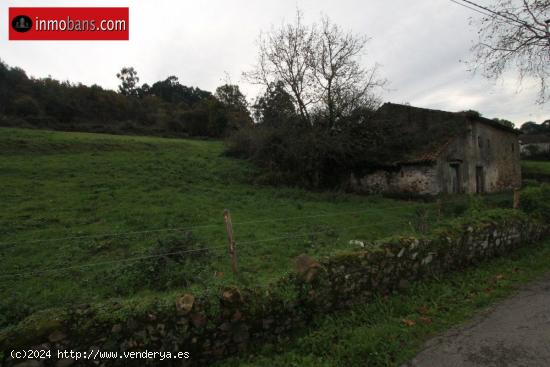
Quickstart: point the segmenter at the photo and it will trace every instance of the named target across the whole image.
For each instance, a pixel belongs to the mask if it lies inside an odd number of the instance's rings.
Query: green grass
[[[550,161],[537,161],[523,160],[521,163],[523,173],[528,175],[531,174],[539,174],[546,175],[550,176]]]
[[[509,255],[472,268],[435,279],[415,283],[409,290],[398,294],[379,297],[369,304],[357,306],[347,311],[317,318],[312,326],[292,336],[282,343],[264,345],[256,349],[254,355],[223,361],[217,366],[230,367],[234,366],[247,367],[259,366],[284,367],[329,367],[398,366],[415,356],[420,350],[424,342],[438,333],[463,322],[481,309],[509,295],[521,285],[550,270],[550,241],[532,248],[524,248]]]
[[[311,192],[298,189],[254,185],[255,169],[246,162],[224,156],[222,142],[78,133],[69,133],[0,128],[0,328],[11,325],[33,312],[53,307],[96,302],[114,298],[127,302],[146,305],[156,299],[180,294],[185,289],[197,293],[228,283],[249,286],[264,285],[292,269],[292,259],[303,252],[318,257],[357,247],[349,244],[350,239],[373,240],[392,235],[418,233],[423,226],[429,229],[472,208],[480,210],[487,206],[511,206],[510,195],[490,196],[482,200],[465,197],[445,198],[441,216],[436,215],[436,204],[332,192]],[[263,346],[254,356],[223,362],[223,366],[334,366],[395,365],[411,357],[425,339],[434,333],[464,320],[481,307],[510,293],[515,287],[548,269],[550,247],[549,243],[535,250],[527,249],[466,272],[415,284],[405,293],[380,298],[370,304],[318,319],[311,327],[292,336],[285,344]],[[222,215],[224,208],[231,210],[238,247],[240,276],[232,275],[226,247],[227,240]],[[184,253],[185,261],[170,264],[147,258],[136,261],[123,261],[155,253],[210,248],[210,251]],[[143,281],[135,275],[151,273],[151,269],[176,282],[168,284]],[[189,282],[178,283],[181,274],[190,278]],[[186,240],[188,230],[194,235],[190,245]],[[107,234],[137,232],[129,235],[103,236]],[[407,326],[402,320],[413,320],[415,325]]]
[[[125,271],[135,263],[125,262],[78,268],[83,265],[120,260],[147,255],[158,241],[184,237],[185,231],[159,231],[122,236],[64,239],[70,237],[176,228],[190,228],[197,242],[192,248],[211,248],[206,259],[194,268],[189,261],[183,265],[194,279],[190,287],[197,292],[206,287],[227,282],[249,285],[262,284],[278,277],[292,267],[291,259],[304,252],[319,256],[350,248],[349,239],[375,239],[398,233],[411,233],[418,203],[337,193],[313,193],[298,189],[258,186],[250,183],[255,169],[243,161],[224,157],[221,142],[55,132],[2,128],[0,132],[0,256],[0,327],[16,321],[34,311],[54,306],[101,301],[106,298],[148,295],[165,290],[131,281],[135,273]],[[240,278],[232,277],[226,248],[226,236],[222,215],[224,208],[231,210],[238,247]],[[190,262],[200,257],[201,253],[189,253]],[[45,269],[49,271],[38,276],[27,273]],[[172,284],[167,288],[180,289],[183,284]],[[147,259],[138,264],[147,268]]]
[[[310,192],[299,189],[253,185],[254,168],[246,162],[224,156],[222,142],[43,131],[0,128],[0,323],[0,327],[9,325],[38,310],[74,304],[98,302],[113,297],[143,299],[182,289],[197,293],[229,283],[246,287],[266,284],[292,269],[292,259],[303,252],[318,257],[358,247],[349,243],[350,239],[373,240],[397,234],[411,234],[435,224],[435,204],[328,192]],[[226,246],[227,240],[222,214],[225,207],[231,210],[238,250],[239,277],[232,274]],[[441,220],[462,213],[471,199],[463,196],[462,203],[444,205]],[[131,260],[136,258],[204,248],[210,250],[184,253],[162,257]],[[511,205],[509,196],[503,195],[487,198],[497,204]],[[193,233],[193,241],[185,241],[187,229]],[[137,232],[127,235],[101,236],[101,235]]]

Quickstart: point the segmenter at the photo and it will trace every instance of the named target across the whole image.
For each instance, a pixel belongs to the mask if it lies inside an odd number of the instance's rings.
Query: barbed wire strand
[[[206,225],[202,225],[183,227],[166,228],[160,229],[138,231],[111,233],[66,237],[36,240],[16,242],[1,242],[0,245],[11,244],[27,244],[58,241],[86,239],[101,237],[114,237],[132,235],[136,234],[155,233],[166,231],[185,231],[200,228],[211,228],[209,227],[223,228],[222,224],[210,224]],[[242,225],[255,224],[267,222],[284,221],[308,218],[325,217],[352,214],[365,213],[373,209],[372,208],[363,210],[314,215],[306,216],[284,217],[269,219],[240,222],[233,222],[233,225]],[[394,206],[396,207],[384,208],[384,210],[398,209],[402,209],[404,206]]]
[[[13,241],[0,242],[0,249],[10,248],[14,246],[2,246],[5,245],[21,245],[48,242],[61,241],[67,241],[107,237],[120,237],[151,233],[167,232],[188,231],[200,228],[211,228],[213,227],[220,228],[221,224],[206,224],[203,225],[157,229],[149,230],[110,233],[64,237],[25,241],[11,242]],[[243,225],[293,220],[309,218],[327,217],[351,214],[371,213],[376,214],[376,210],[385,210],[402,209],[407,207],[407,205],[400,205],[400,206],[372,208],[362,210],[323,214],[304,216],[286,217],[240,222],[234,222],[233,225]],[[430,204],[436,204],[436,202],[425,203],[407,202],[417,204],[417,207],[426,207],[430,208]],[[455,201],[441,201],[441,205],[457,202],[464,202],[464,199],[459,199]]]
[[[5,274],[0,274],[0,279],[19,276],[30,275],[40,275],[49,272],[54,272],[70,270],[80,268],[84,268],[103,265],[120,263],[124,262],[155,258],[187,253],[211,250],[223,248],[227,248],[227,244],[223,246],[210,247],[165,253],[161,254],[140,256],[130,258],[113,260],[77,265],[62,267],[54,267],[31,271]],[[236,241],[237,246],[242,245],[248,245],[256,243],[266,242],[307,237],[316,234],[322,234],[329,231],[336,231],[339,229],[329,228],[321,231],[309,232],[304,234],[276,237],[265,239],[249,241]],[[395,221],[387,221],[383,223],[373,223],[354,226],[343,227],[339,230],[346,230],[362,228],[370,228],[376,226],[398,223],[410,224],[410,221],[397,220]]]

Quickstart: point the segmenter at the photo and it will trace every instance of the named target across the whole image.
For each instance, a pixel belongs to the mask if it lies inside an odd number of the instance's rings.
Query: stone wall
[[[42,312],[27,319],[17,326],[0,334],[0,350],[8,351],[13,348],[71,349],[77,351],[93,349],[125,351],[188,351],[192,357],[188,360],[177,360],[177,365],[206,365],[211,361],[247,351],[257,342],[276,339],[310,322],[313,316],[348,307],[355,303],[368,301],[374,294],[383,294],[408,286],[412,281],[439,273],[453,271],[490,258],[508,253],[516,248],[539,240],[549,233],[547,226],[531,220],[525,215],[516,211],[501,210],[476,221],[460,222],[439,231],[429,238],[394,238],[377,243],[367,251],[350,252],[317,261],[303,254],[296,260],[296,272],[267,288],[249,289],[226,288],[217,293],[199,296],[183,294],[168,301],[159,301],[146,307],[115,304],[89,305],[73,309]],[[125,365],[125,360],[108,360],[102,365]],[[35,365],[57,365],[55,360],[41,362]],[[14,365],[14,361],[7,359],[1,365],[8,366]],[[158,360],[141,364],[157,365]],[[69,359],[58,365],[71,365]],[[80,360],[78,365],[86,365]]]
[[[423,195],[434,195],[440,192],[439,187],[437,172],[435,165],[425,164],[419,164],[415,165],[404,165],[394,170],[377,170],[364,176],[359,178],[352,173],[350,183],[350,189],[355,192],[372,194],[381,193],[403,193]]]
[[[484,192],[496,192],[509,191],[521,187],[520,149],[517,135],[480,123],[473,123],[471,130],[463,144],[469,147],[465,157],[464,166],[465,172],[464,192],[476,192],[476,167],[482,167],[485,178]]]

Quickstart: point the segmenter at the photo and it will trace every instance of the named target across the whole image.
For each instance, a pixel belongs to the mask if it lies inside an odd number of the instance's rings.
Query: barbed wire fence
[[[19,320],[38,310],[45,308],[74,306],[112,301],[118,302],[125,298],[150,294],[161,298],[173,291],[205,294],[219,291],[220,287],[231,285],[246,287],[263,286],[294,272],[294,258],[305,253],[315,258],[330,256],[341,250],[348,251],[369,250],[375,241],[391,235],[421,235],[453,218],[456,203],[468,208],[473,204],[468,197],[431,201],[396,201],[396,205],[374,202],[356,210],[316,212],[314,208],[298,216],[261,217],[256,219],[230,221],[230,229],[222,210],[208,223],[127,231],[108,231],[101,233],[81,233],[47,237],[43,234],[24,233],[31,238],[0,242],[0,264],[9,265],[11,255],[20,258],[11,269],[0,267],[0,311],[6,311],[3,323],[7,320]],[[149,274],[146,269],[153,267],[172,279],[177,279],[179,269],[195,261],[204,268],[199,276],[193,276],[167,288],[159,288],[155,282],[142,283]],[[41,264],[21,261],[38,246],[61,252],[60,261],[54,265],[49,257]],[[176,247],[155,246],[169,237],[183,238],[186,234],[204,231],[209,235],[195,238],[191,247],[176,240]],[[109,242],[109,250],[116,250],[102,255],[94,251],[94,244]],[[518,208],[519,196],[515,195],[499,205]],[[29,302],[32,292],[42,292],[46,293]],[[90,259],[85,261],[79,251],[84,250],[90,254]],[[251,213],[235,211],[242,219]],[[28,303],[27,311],[21,311],[20,305]],[[134,288],[118,291],[128,284]],[[136,280],[131,277],[136,273],[142,277]],[[128,245],[127,251],[115,251]],[[73,254],[64,253],[75,247]],[[201,263],[201,255],[207,260]],[[170,267],[162,267],[170,262]]]
[[[136,231],[117,232],[113,232],[83,235],[77,235],[33,240],[17,241],[8,241],[0,242],[0,250],[14,246],[47,242],[56,242],[100,238],[104,239],[110,237],[131,237],[145,234],[169,232],[181,232],[207,228],[220,228],[220,223],[214,224],[205,224],[190,226],[162,228]],[[376,211],[371,208],[349,211],[342,211],[333,213],[317,214],[287,217],[271,218],[239,222],[233,222],[233,225],[245,225],[289,221],[316,218],[331,217],[344,215],[363,214],[367,213],[376,214]],[[465,203],[464,199],[456,199],[454,200],[438,201],[431,203],[423,203],[413,202],[417,207],[430,206],[426,204],[435,204],[437,210],[441,211],[441,205],[456,203]],[[383,210],[402,210],[407,206],[403,204],[390,207],[381,207],[376,209]]]
[[[416,217],[373,223],[365,223],[358,225],[335,228],[331,227],[318,231],[310,231],[306,233],[287,233],[283,236],[248,240],[237,240],[239,232],[235,235],[233,228],[239,229],[244,226],[259,225],[257,224],[296,221],[302,221],[308,219],[326,218],[339,216],[367,214],[376,215],[377,208],[370,208],[359,210],[286,217],[260,219],[256,220],[229,222],[229,226],[226,218],[218,224],[206,224],[198,225],[135,231],[115,232],[48,238],[25,241],[12,241],[0,242],[0,251],[17,248],[26,245],[48,243],[58,243],[111,238],[132,238],[137,236],[187,232],[202,229],[219,229],[224,226],[229,239],[224,241],[220,238],[219,244],[197,248],[154,254],[133,253],[125,258],[70,265],[72,264],[62,263],[55,266],[6,272],[0,272],[0,283],[12,282],[24,277],[33,277],[61,273],[73,270],[83,270],[99,266],[125,264],[167,257],[184,255],[191,257],[196,253],[208,251],[215,251],[227,249],[233,272],[238,273],[237,264],[238,260],[237,249],[245,248],[250,256],[261,255],[250,250],[254,244],[269,242],[303,239],[336,231],[350,231],[356,229],[367,229],[394,224],[401,224],[404,232],[425,232],[427,227],[441,220],[442,212],[442,206],[455,202],[465,203],[463,198],[457,200],[431,203],[414,203],[414,209],[420,213],[413,213]],[[391,207],[381,207],[377,210],[402,210],[407,207],[405,203]],[[516,208],[519,197],[514,196],[513,204]],[[432,217],[427,213],[432,210]],[[417,219],[419,223],[412,222]]]

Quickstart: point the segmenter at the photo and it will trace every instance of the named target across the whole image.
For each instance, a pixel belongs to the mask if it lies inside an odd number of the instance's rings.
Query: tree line
[[[530,121],[526,122],[521,125],[520,130],[523,134],[530,135],[550,135],[550,120],[546,120],[538,125],[536,122]]]
[[[123,68],[117,76],[121,82],[118,92],[105,89],[97,85],[88,86],[47,78],[30,78],[22,68],[10,67],[0,60],[0,124],[4,126],[26,127],[70,131],[82,131],[127,134],[142,134],[179,137],[196,136],[217,138],[226,136],[236,129],[253,124],[245,98],[238,86],[226,84],[217,88],[215,94],[195,87],[189,87],[181,84],[176,76],[171,76],[150,86],[146,84],[138,85],[139,80],[136,70],[130,67]]]

